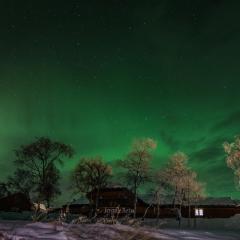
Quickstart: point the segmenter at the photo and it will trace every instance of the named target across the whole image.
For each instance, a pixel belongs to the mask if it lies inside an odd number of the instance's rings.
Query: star
[[[130,25],[128,28],[129,31],[132,31],[133,29],[132,25],[131,27]]]

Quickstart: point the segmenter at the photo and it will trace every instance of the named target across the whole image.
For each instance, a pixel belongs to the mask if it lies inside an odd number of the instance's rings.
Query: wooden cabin
[[[111,188],[104,188],[100,189],[99,194],[98,207],[106,207],[104,206],[111,207],[115,207],[120,206],[133,208],[134,206],[134,194],[128,189],[124,187],[113,187]],[[97,194],[97,190],[93,190],[95,191],[90,192],[86,195],[90,202],[96,203]],[[139,198],[137,200],[137,204],[143,206],[149,205]]]
[[[146,218],[176,218],[180,209],[182,217],[187,218],[190,216],[192,218],[230,218],[236,214],[240,214],[240,205],[235,201],[230,198],[208,198],[195,204],[190,206],[184,205],[176,205],[173,207],[169,200],[169,203],[165,202],[158,206],[157,204],[150,204],[147,200],[143,200],[138,197],[137,200],[136,217],[142,217],[145,215]],[[124,187],[109,187],[100,189],[98,194],[99,198],[98,203],[98,216],[108,216],[117,214],[118,216],[122,216],[127,215],[132,216],[134,212],[134,194],[128,189]],[[95,190],[86,194],[86,199],[89,201],[74,202],[68,205],[63,206],[63,210],[71,213],[89,215],[89,213],[94,206],[96,206],[97,196],[97,190]]]
[[[189,205],[191,206],[185,205],[175,205],[173,208],[173,205],[169,203],[164,202],[166,203],[160,205],[159,208],[159,212],[158,210],[158,206],[155,204],[149,208],[148,213],[146,216],[151,218],[156,217],[159,215],[160,218],[167,218],[176,216],[176,213],[177,209],[181,209],[181,216],[185,218],[191,217],[192,218],[228,218],[232,217],[237,214],[240,214],[240,206],[237,201],[233,200],[230,198],[207,198],[205,199],[200,201],[194,204]]]
[[[237,201],[234,200],[229,197],[222,197],[220,198],[207,198],[195,204],[195,206],[191,206],[191,215],[192,217],[205,218],[228,218],[232,217],[237,214],[240,214],[240,206],[239,206]],[[188,207],[185,207],[183,214],[184,216],[188,215],[186,212]]]
[[[70,203],[63,205],[62,210],[64,212],[74,214],[79,214],[88,215],[90,211],[90,204],[87,198],[86,197],[82,197],[76,200],[75,198],[71,203]]]
[[[76,204],[72,203],[74,204],[67,204],[62,207],[63,212],[74,214],[76,214],[89,215],[90,209],[90,205],[88,204]]]
[[[16,212],[27,211],[31,211],[32,207],[32,204],[30,200],[27,196],[22,193],[15,193],[4,197],[0,199],[0,211]]]
[[[135,198],[133,193],[128,189],[124,187],[112,187],[108,188],[103,188],[99,191],[98,196],[99,194],[98,205],[98,214],[101,215],[108,215],[117,214],[120,216],[126,215],[130,215],[130,216],[134,214],[134,204]],[[149,205],[142,200],[143,199],[137,198],[137,212],[141,212],[145,210],[148,206]],[[87,199],[88,197],[89,201],[96,205],[97,197],[97,190],[95,190],[87,194]]]

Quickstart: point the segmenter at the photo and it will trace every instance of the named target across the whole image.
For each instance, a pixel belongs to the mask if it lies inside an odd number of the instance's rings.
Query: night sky
[[[77,155],[71,160],[67,160],[62,170],[65,181],[80,157],[100,155],[108,162],[113,163],[116,159],[123,158],[129,150],[132,139],[140,137],[151,137],[157,140],[158,147],[154,154],[153,165],[155,169],[164,164],[169,156],[176,151],[183,151],[190,156],[189,165],[198,172],[199,178],[207,183],[207,193],[211,196],[223,196],[240,197],[240,193],[235,190],[232,171],[226,167],[222,143],[240,133],[240,101],[239,97],[240,81],[240,17],[239,13],[240,3],[236,1],[210,0],[153,0],[139,1],[116,0],[34,1],[2,0],[0,6],[0,181],[11,173],[14,159],[13,150],[22,144],[31,142],[36,136],[46,136],[73,145]]]

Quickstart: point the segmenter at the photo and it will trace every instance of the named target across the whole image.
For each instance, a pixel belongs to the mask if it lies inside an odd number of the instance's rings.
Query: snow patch
[[[112,225],[96,224],[60,224],[56,222],[48,223],[33,223],[17,221],[0,221],[0,231],[5,237],[5,239],[18,240],[24,240],[44,239],[53,240],[73,240],[77,239],[102,240],[112,240],[119,239],[117,240],[139,239],[137,240],[152,239],[156,240],[159,239],[172,240],[176,239],[207,240],[240,240],[240,232],[225,232],[215,231],[213,232],[209,231],[191,230],[165,229],[159,229],[148,227],[139,227],[135,228],[130,226],[119,224]],[[0,239],[2,239],[0,233]]]

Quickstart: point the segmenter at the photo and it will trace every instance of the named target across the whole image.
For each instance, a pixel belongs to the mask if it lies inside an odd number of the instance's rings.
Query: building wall
[[[109,216],[111,213],[115,214],[119,211],[119,216],[127,215],[133,215],[134,201],[134,197],[133,193],[126,188],[114,188],[110,189],[106,188],[99,192],[98,211],[99,216],[103,216],[107,214],[107,212]],[[155,217],[164,218],[176,218],[179,214],[179,210],[176,208],[181,209],[181,215],[184,219],[189,217],[189,210],[188,206],[176,206],[174,209],[172,205],[160,205],[159,212],[157,205],[149,207],[149,205],[140,199],[138,199],[137,208],[137,217],[142,217],[145,215],[146,218],[157,218]],[[205,205],[201,206],[197,206],[203,210],[203,216],[198,216],[198,218],[230,218],[236,214],[240,214],[240,207],[230,206],[216,206]],[[77,213],[88,214],[92,207],[86,207],[86,205],[75,206],[70,206],[70,211]],[[96,191],[92,192],[92,194],[87,194],[88,199],[92,198],[94,204],[96,201]],[[190,217],[195,219],[195,207],[191,205],[190,210]],[[123,209],[122,211],[118,208]]]

